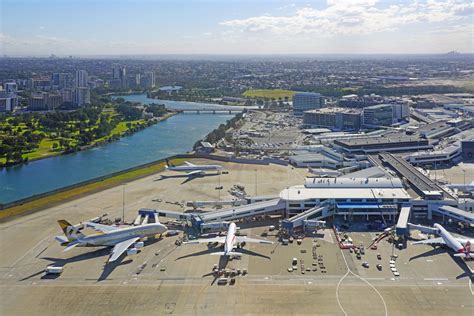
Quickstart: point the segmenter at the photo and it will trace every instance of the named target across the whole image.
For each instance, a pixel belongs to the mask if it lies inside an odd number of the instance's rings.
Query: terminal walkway
[[[396,234],[399,236],[404,236],[408,235],[408,222],[411,211],[411,207],[409,206],[402,206],[396,227]]]
[[[470,224],[474,224],[474,213],[468,212],[452,206],[444,205],[444,206],[437,207],[439,208],[433,210],[434,213],[451,218],[455,220],[465,222]]]
[[[314,215],[313,221],[322,219],[327,217],[333,215],[329,208],[327,204],[323,204],[316,206],[307,210],[288,219],[282,220],[282,226],[284,229],[291,230],[299,227],[305,225],[305,222],[310,222],[307,224],[314,224],[308,218]]]

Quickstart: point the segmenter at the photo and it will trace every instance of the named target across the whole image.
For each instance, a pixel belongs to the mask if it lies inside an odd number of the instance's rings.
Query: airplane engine
[[[131,248],[127,250],[127,256],[131,256],[132,255],[137,254],[138,250],[137,248]]]
[[[144,242],[142,241],[138,242],[137,241],[134,245],[135,248],[139,249],[144,247]]]

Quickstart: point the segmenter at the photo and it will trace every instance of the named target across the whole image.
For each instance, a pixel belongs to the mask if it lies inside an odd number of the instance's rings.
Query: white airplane
[[[184,244],[213,243],[212,242],[224,243],[224,251],[216,252],[211,252],[210,255],[231,256],[241,256],[242,253],[234,251],[238,244],[243,242],[250,243],[273,244],[273,242],[267,240],[263,240],[259,239],[249,238],[245,236],[236,236],[237,227],[235,223],[230,223],[228,228],[227,235],[223,237],[219,237],[204,239],[199,239],[187,242],[184,242]]]
[[[468,193],[474,193],[474,181],[469,184],[448,184],[447,187],[451,189],[456,189],[460,191],[462,191]]]
[[[85,222],[83,227],[90,227],[101,233],[87,236],[80,232],[78,225],[73,226],[65,220],[59,220],[58,222],[63,231],[65,236],[56,236],[55,239],[62,245],[67,247],[63,251],[68,251],[77,246],[108,246],[113,247],[108,263],[117,260],[126,250],[128,255],[135,254],[138,248],[142,248],[144,245],[143,241],[138,241],[145,237],[149,237],[164,233],[168,228],[160,223],[153,223],[122,228],[90,222]]]
[[[430,227],[426,227],[419,225],[415,226],[421,230],[428,233],[432,233],[440,236],[441,237],[419,241],[412,243],[413,245],[422,244],[442,244],[447,246],[455,252],[454,256],[458,257],[469,258],[471,257],[471,245],[474,241],[474,239],[463,238],[455,237],[448,232],[444,227],[439,224],[435,223],[432,228]]]
[[[167,160],[166,161],[166,169],[169,170],[181,172],[187,172],[187,176],[192,176],[205,175],[207,170],[208,171],[216,171],[220,172],[224,168],[222,166],[218,165],[195,165],[185,160],[185,164],[181,166],[176,166],[171,163]]]
[[[317,176],[322,177],[338,177],[342,175],[342,173],[336,170],[322,169],[324,168],[314,169],[308,166],[308,172]]]

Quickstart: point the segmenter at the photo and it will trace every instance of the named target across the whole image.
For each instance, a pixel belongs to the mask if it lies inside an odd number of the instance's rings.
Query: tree
[[[56,142],[52,144],[52,149],[55,150],[58,148],[58,142],[57,144]]]

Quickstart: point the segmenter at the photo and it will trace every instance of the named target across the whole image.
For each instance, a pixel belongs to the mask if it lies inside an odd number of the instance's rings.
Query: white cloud
[[[317,10],[309,6],[297,9],[294,14],[276,16],[264,15],[221,22],[221,25],[246,33],[267,33],[279,35],[288,35],[292,36],[302,34],[339,35],[351,35],[370,34],[396,30],[402,26],[418,22],[429,23],[452,21],[456,21],[473,14],[474,8],[474,2],[460,2],[456,0],[441,1],[431,0],[424,2],[415,1],[403,6],[393,5],[380,7],[377,0],[329,0],[326,8]]]

